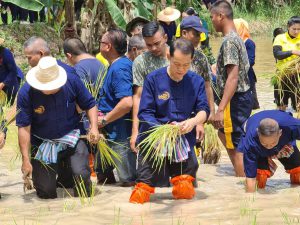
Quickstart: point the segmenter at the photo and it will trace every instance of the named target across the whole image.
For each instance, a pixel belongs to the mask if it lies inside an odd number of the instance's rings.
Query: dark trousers
[[[189,153],[189,158],[186,160],[182,162],[177,163],[175,162],[171,162],[167,159],[159,172],[159,173],[152,167],[153,161],[149,161],[143,162],[144,155],[140,154],[139,153],[138,162],[138,176],[137,183],[141,182],[153,187],[162,187],[161,184],[166,184],[166,178],[169,183],[169,177],[173,178],[174,177],[181,175],[189,175],[195,178],[199,165],[193,149]]]
[[[256,83],[254,82],[250,82],[250,90],[252,94],[253,100],[253,107],[254,111],[255,109],[259,109],[260,108],[257,95],[256,87]]]
[[[28,17],[29,11],[18,6],[13,4],[10,4],[10,8],[12,16],[12,21],[18,20],[21,21],[27,21]]]
[[[8,20],[7,11],[6,12],[2,12],[1,15],[2,22],[3,24],[7,24],[8,22]],[[8,9],[9,5],[9,3],[3,2],[1,2],[1,6],[2,10],[6,10]]]
[[[56,188],[59,187],[70,188],[74,188],[75,196],[77,196],[74,179],[82,179],[84,181],[86,189],[89,195],[90,187],[90,170],[88,162],[88,152],[87,145],[80,139],[75,147],[76,148],[69,148],[63,151],[58,153],[57,163],[49,164],[47,165],[43,164],[39,161],[34,159],[36,151],[33,151],[32,158],[31,162],[33,167],[32,180],[33,178],[33,184],[36,190],[38,197],[45,199],[56,198],[57,196]],[[57,174],[59,176],[56,178]]]
[[[300,153],[298,148],[296,144],[296,142],[291,143],[291,144],[293,147],[294,151],[292,155],[288,158],[280,158],[279,160],[284,167],[285,170],[290,170],[300,166]],[[263,158],[259,158],[258,161],[258,167],[256,168],[263,170],[270,170],[267,156]]]

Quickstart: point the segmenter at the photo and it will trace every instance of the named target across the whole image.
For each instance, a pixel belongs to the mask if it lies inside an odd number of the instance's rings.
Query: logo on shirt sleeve
[[[158,99],[163,100],[168,100],[170,97],[170,95],[166,90],[163,94],[159,95],[158,94]]]
[[[34,110],[35,113],[39,114],[43,114],[45,111],[45,110],[44,106],[40,106],[35,109]]]

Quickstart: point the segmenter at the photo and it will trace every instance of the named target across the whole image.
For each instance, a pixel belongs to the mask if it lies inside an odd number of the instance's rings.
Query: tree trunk
[[[74,0],[65,0],[65,11],[66,27],[64,31],[65,37],[66,38],[75,37],[77,36],[76,32],[75,19]]]
[[[165,9],[167,4],[166,0],[161,0],[161,5],[162,9]]]
[[[157,20],[158,5],[158,3],[159,5],[158,0],[154,0],[154,6],[152,12],[154,21],[155,20]]]

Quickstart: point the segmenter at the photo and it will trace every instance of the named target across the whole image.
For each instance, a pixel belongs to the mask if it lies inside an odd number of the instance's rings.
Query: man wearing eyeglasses
[[[121,186],[130,186],[134,185],[135,177],[135,168],[136,160],[135,155],[129,148],[128,138],[130,135],[131,128],[130,113],[132,106],[132,61],[125,56],[127,49],[127,36],[126,32],[120,29],[109,29],[103,36],[101,40],[100,50],[102,55],[107,59],[110,65],[107,71],[100,94],[100,99],[98,103],[98,108],[100,112],[98,118],[98,125],[100,129],[102,129],[107,136],[108,139],[120,144],[108,143],[112,149],[118,153],[121,157],[121,162],[116,160],[118,171],[118,175],[121,182]],[[99,183],[115,183],[114,175],[111,168],[110,168],[102,172],[101,165],[97,167],[97,177]],[[98,163],[101,161],[99,157],[97,161]]]

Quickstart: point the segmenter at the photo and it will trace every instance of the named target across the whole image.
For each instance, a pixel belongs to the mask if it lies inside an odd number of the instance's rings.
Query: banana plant
[[[65,0],[1,0],[4,2],[12,3],[22,8],[34,11],[39,11],[44,7],[51,7],[54,5],[60,6],[63,5],[64,1]]]
[[[146,18],[150,20],[153,19],[153,15],[152,15],[151,11],[154,7],[152,1],[132,0],[128,0],[126,1],[132,4],[131,9],[134,11],[129,13],[131,13],[135,16],[141,16]],[[124,16],[124,14],[117,4],[117,1],[113,0],[104,0],[107,9],[115,24],[120,27],[120,28],[125,29],[127,22],[129,22]]]
[[[30,10],[36,11],[40,11],[44,6],[44,5],[41,1],[37,0],[1,0],[8,3],[12,3],[19,6],[19,7]]]

